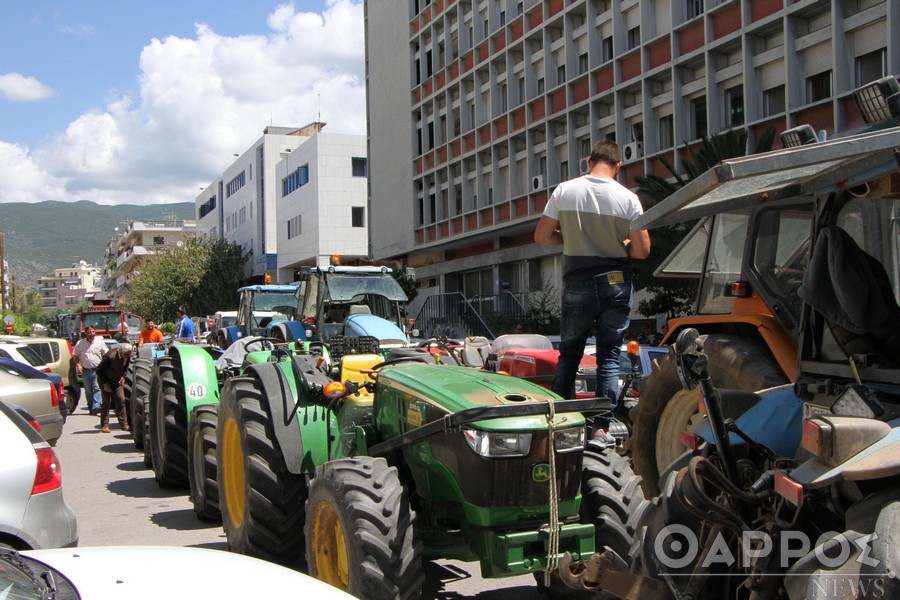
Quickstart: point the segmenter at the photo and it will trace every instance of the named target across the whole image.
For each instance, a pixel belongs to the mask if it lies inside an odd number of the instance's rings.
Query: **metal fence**
[[[427,338],[441,336],[456,338],[461,338],[474,335],[487,337],[491,339],[495,337],[494,333],[471,302],[460,292],[438,294],[430,296],[423,305],[415,319],[416,325],[420,332],[420,336]]]

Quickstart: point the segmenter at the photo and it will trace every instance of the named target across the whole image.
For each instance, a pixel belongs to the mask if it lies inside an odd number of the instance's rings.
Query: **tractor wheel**
[[[289,472],[276,439],[268,407],[268,401],[281,401],[275,398],[268,400],[259,381],[250,377],[232,377],[222,388],[216,430],[216,439],[220,507],[224,530],[231,550],[292,567],[302,566],[304,559],[303,525],[308,487],[306,476]]]
[[[218,404],[197,406],[193,411],[188,430],[189,461],[188,468],[191,501],[198,518],[205,521],[221,521],[217,476],[216,439],[216,428],[218,416]]]
[[[136,449],[144,449],[144,408],[145,400],[149,395],[151,371],[151,362],[146,359],[138,359],[134,365],[134,381],[132,387],[132,391],[129,397],[129,403],[131,407],[130,422],[132,430],[132,435]]]
[[[636,409],[632,411],[634,426],[633,435],[629,443],[635,473],[641,476],[645,493],[651,497],[659,494],[659,473],[686,450],[680,446],[679,434],[699,413],[697,392],[692,392],[693,408],[685,408],[690,402],[682,392],[674,361],[667,356],[646,380]],[[755,391],[787,383],[787,379],[766,347],[756,341],[727,334],[710,334],[702,337],[704,350],[709,359],[709,371],[715,387],[750,391]]]
[[[628,457],[617,454],[614,448],[603,448],[590,444],[584,454],[582,472],[582,492],[583,498],[580,511],[581,521],[595,525],[595,546],[597,553],[612,548],[627,564],[638,530],[638,525],[649,503],[645,498],[640,484],[641,478],[633,473]],[[545,572],[536,572],[535,576],[539,590],[546,596],[555,600],[615,598],[609,594],[569,589],[554,572],[549,586],[545,585]]]
[[[151,457],[156,480],[160,487],[167,488],[187,487],[188,483],[187,466],[187,425],[186,404],[179,363],[170,357],[160,357],[155,363],[151,380],[151,386],[149,398],[149,432]]]
[[[424,572],[421,556],[421,544],[415,536],[415,513],[410,506],[408,492],[400,481],[396,468],[389,466],[384,458],[358,457],[332,461],[318,467],[310,484],[305,531],[309,574],[354,596],[375,600],[420,598],[422,591]]]

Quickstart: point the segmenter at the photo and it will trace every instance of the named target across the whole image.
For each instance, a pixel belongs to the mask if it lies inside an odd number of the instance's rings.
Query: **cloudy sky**
[[[33,0],[3,2],[0,44],[0,202],[56,200],[66,201],[89,200],[104,204],[142,204],[193,201],[196,194],[262,134],[265,126],[302,126],[321,117],[332,133],[365,133],[363,0],[296,0],[290,4],[260,0],[155,0],[151,3],[116,0]]]

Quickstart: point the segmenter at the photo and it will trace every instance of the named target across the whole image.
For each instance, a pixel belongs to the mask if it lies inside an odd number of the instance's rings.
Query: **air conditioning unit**
[[[584,157],[579,160],[579,174],[583,175],[588,173],[590,169],[588,163],[590,157]]]
[[[630,142],[632,143],[625,144],[623,148],[623,162],[631,162],[639,159],[643,157],[643,146],[641,142]]]
[[[536,175],[532,177],[531,184],[531,188],[532,192],[541,190],[545,187],[544,180],[544,175]]]

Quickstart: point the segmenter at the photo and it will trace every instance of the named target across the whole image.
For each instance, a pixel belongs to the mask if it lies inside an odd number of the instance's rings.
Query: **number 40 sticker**
[[[187,394],[190,398],[195,400],[203,398],[206,396],[206,391],[205,386],[199,383],[193,383],[188,386],[187,390]]]

